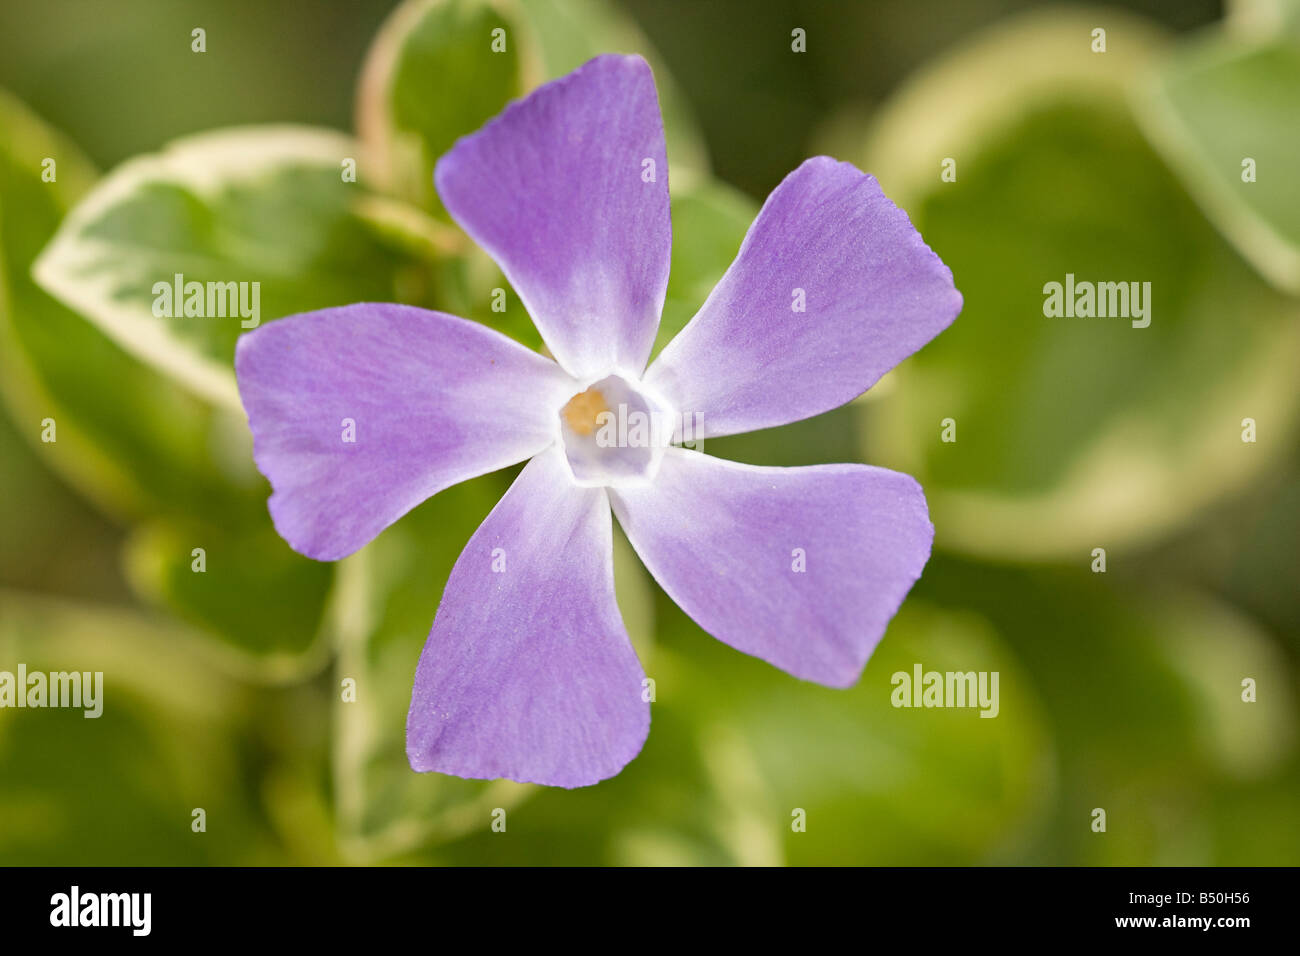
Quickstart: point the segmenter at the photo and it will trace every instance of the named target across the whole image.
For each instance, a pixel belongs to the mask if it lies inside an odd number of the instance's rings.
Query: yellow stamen
[[[578,435],[587,436],[592,434],[596,427],[598,415],[609,411],[604,395],[593,386],[571,398],[562,410],[562,414],[569,427]]]

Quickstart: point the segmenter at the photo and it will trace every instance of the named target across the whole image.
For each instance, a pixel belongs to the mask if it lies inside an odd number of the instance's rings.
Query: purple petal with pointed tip
[[[701,414],[704,437],[732,434],[789,423],[833,409],[855,398],[950,324],[963,303],[948,269],[923,241],[904,212],[884,196],[876,180],[846,163],[819,156],[802,164],[772,192],[746,236],[734,262],[692,321],[665,347],[644,377],[681,412]],[[805,312],[795,311],[800,295]]]
[[[557,360],[576,377],[593,377],[621,367],[639,376],[650,354],[666,292],[671,245],[668,182],[663,129],[652,72],[640,56],[601,56],[515,103],[479,131],[460,140],[436,165],[435,180],[439,196],[453,217],[503,269]]]
[[[335,560],[355,551],[417,504],[450,485],[519,462],[551,444],[557,433],[557,411],[572,393],[574,382],[554,363],[486,327],[452,316],[403,305],[359,304],[277,319],[239,338],[235,364],[240,392],[253,434],[255,462],[274,488],[269,507],[278,533],[296,550],[318,560]],[[355,441],[344,441],[349,419]]]
[[[472,537],[452,571],[417,670],[407,724],[407,752],[412,768],[471,778],[501,778],[572,788],[592,784],[618,773],[642,748],[649,729],[649,705],[642,700],[644,674],[625,631],[614,597],[610,508],[603,489],[574,487],[557,445],[532,460]]]
[[[798,677],[838,688],[853,684],[929,557],[933,535],[923,493],[911,476],[865,465],[837,464],[795,468],[755,467],[670,447],[655,481],[645,487],[609,489],[615,513],[641,559],[670,597],[710,634],[739,650],[761,658]]]

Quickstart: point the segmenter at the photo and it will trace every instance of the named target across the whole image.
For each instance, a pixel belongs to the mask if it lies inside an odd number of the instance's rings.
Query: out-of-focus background
[[[260,0],[13,0],[0,9],[0,669],[104,671],[104,716],[88,721],[79,710],[0,710],[0,864],[473,863],[1300,864],[1297,654],[1300,649],[1300,374],[1300,13],[1290,0],[1147,0],[1096,7],[979,0],[840,2],[457,0],[417,3]],[[148,287],[167,276],[263,281],[263,318],[365,299],[410,301],[481,319],[537,346],[525,315],[489,310],[495,267],[457,238],[429,185],[431,162],[455,139],[543,80],[610,49],[649,57],[665,104],[676,243],[663,339],[686,321],[728,264],[762,199],[801,159],[825,151],[874,173],[952,270],[967,305],[955,325],[851,406],[806,423],[710,443],[707,452],[762,464],[866,461],[913,473],[924,485],[937,529],[935,555],[856,686],[841,692],[803,683],[709,639],[661,593],[618,539],[619,603],[657,694],[647,748],[618,778],[576,792],[412,774],[403,755],[403,726],[414,668],[452,563],[515,469],[438,494],[348,561],[326,566],[297,556],[274,535],[228,375],[236,324],[182,328],[150,316]],[[1043,316],[1043,285],[1071,273],[1081,280],[1151,282],[1151,323]],[[890,675],[924,669],[999,672],[1000,712],[892,708]],[[31,265],[72,209],[52,271],[63,277],[56,299],[32,280]],[[269,159],[267,123],[333,129],[344,141],[297,129],[289,153]],[[339,151],[356,149],[359,183],[340,190]],[[122,163],[181,139],[169,162]]]

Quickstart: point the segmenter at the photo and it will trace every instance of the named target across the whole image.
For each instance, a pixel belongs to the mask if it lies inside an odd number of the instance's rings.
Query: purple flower
[[[951,323],[962,305],[949,271],[869,174],[822,156],[803,163],[770,194],[728,271],[695,317],[647,369],[668,281],[671,235],[664,136],[652,74],[640,57],[608,55],[542,87],[454,147],[436,166],[435,185],[451,216],[499,263],[537,325],[555,362],[475,322],[399,304],[359,304],[285,318],[241,337],[235,358],[238,382],[255,440],[255,460],[274,488],[269,507],[277,530],[295,550],[328,561],[355,552],[415,505],[455,483],[531,458],[454,565],[417,669],[407,725],[407,754],[414,770],[577,787],[617,774],[641,750],[650,724],[642,671],[615,604],[610,508],[662,589],[712,636],[804,679],[836,687],[852,685],[928,558],[933,534],[922,490],[910,476],[855,463],[781,469],[736,464],[670,443],[778,426],[821,413],[853,399]]]

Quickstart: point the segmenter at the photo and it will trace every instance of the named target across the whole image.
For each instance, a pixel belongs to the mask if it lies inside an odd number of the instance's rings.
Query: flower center
[[[574,395],[559,411],[560,433],[567,460],[576,483],[588,487],[645,484],[657,472],[665,447],[671,442],[673,434],[672,416],[665,404],[622,376],[608,375]]]
[[[610,411],[604,396],[594,385],[570,399],[562,410],[565,424],[579,436],[589,436],[597,429],[599,415]]]

